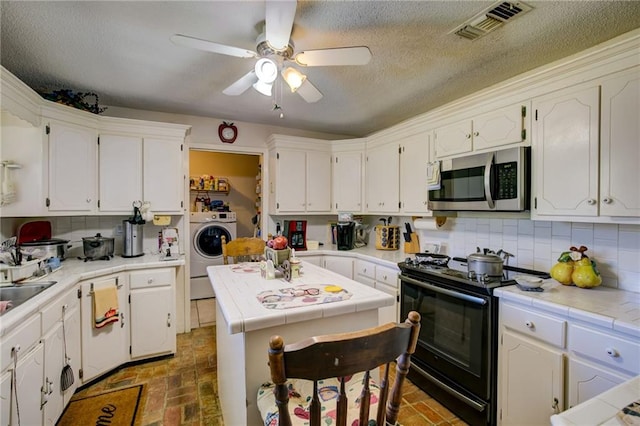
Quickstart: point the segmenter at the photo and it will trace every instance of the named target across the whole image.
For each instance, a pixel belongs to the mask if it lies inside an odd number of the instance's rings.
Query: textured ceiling
[[[640,27],[640,1],[526,1],[533,9],[475,42],[450,34],[454,28],[496,2],[478,1],[299,1],[292,36],[296,51],[360,45],[369,46],[373,56],[369,64],[362,66],[315,67],[302,70],[325,97],[317,103],[307,104],[296,94],[281,90],[284,120],[272,111],[273,100],[251,89],[236,98],[222,94],[222,90],[253,68],[256,59],[243,59],[176,46],[168,38],[178,33],[252,50],[265,18],[265,6],[263,1],[74,1],[0,1],[1,27],[0,53],[2,65],[35,90],[71,89],[82,92],[96,92],[100,97],[100,104],[275,125],[344,135],[363,136],[385,128],[483,88]]]

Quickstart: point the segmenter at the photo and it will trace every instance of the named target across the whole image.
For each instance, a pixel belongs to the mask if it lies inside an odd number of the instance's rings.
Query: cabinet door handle
[[[590,205],[594,205],[596,204],[596,200],[594,199],[590,199],[586,201],[588,202],[587,203]]]
[[[86,201],[88,203],[92,202],[91,201],[91,198],[87,198]]]
[[[611,204],[613,200],[611,198],[607,197],[606,196],[603,200],[604,203],[607,204]]]
[[[606,348],[606,351],[607,355],[613,358],[615,358],[619,357],[619,352],[614,348],[613,348],[609,347],[611,348]]]
[[[479,132],[475,132],[472,134],[476,137],[479,136]]]
[[[147,282],[148,284],[152,284],[154,280],[152,279],[154,278],[148,278]]]
[[[529,320],[525,322],[525,326],[530,329],[534,329],[535,327],[534,323],[531,321]]]
[[[471,138],[471,134],[466,134],[466,139],[470,139]]]

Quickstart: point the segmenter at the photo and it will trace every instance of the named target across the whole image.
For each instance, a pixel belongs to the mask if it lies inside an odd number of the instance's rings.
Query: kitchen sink
[[[56,283],[58,281],[42,281],[33,283],[5,286],[0,288],[0,301],[11,301],[11,308],[8,308],[5,312],[20,305]]]

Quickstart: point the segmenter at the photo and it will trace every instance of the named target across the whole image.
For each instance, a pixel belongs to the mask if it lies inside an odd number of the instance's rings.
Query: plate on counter
[[[543,284],[543,280],[539,277],[526,275],[518,275],[514,277],[514,278],[519,285],[526,288],[538,288]]]

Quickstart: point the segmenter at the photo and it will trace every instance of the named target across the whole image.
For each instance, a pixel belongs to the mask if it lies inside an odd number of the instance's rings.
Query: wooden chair
[[[224,264],[228,264],[228,257],[232,257],[234,263],[245,261],[256,261],[260,260],[264,253],[266,242],[260,238],[243,237],[234,239],[227,243],[225,236],[222,236],[222,251]]]
[[[266,424],[274,424],[277,416],[279,426],[288,426],[309,420],[311,426],[334,424],[328,417],[336,419],[335,425],[352,425],[355,418],[359,419],[359,425],[367,426],[370,412],[377,403],[376,425],[396,425],[401,401],[402,385],[410,367],[410,359],[415,350],[420,328],[420,314],[412,310],[403,324],[392,323],[356,332],[319,336],[310,338],[285,346],[281,336],[272,336],[269,343],[268,359],[273,383],[264,384],[258,391],[258,405]],[[397,361],[395,381],[389,390],[389,368],[392,361]],[[370,371],[380,366],[380,385],[370,380]],[[333,402],[321,405],[320,399],[327,401],[328,388],[333,389],[335,398],[335,411]],[[289,407],[289,398],[295,399],[295,407]],[[311,391],[305,396],[304,387]],[[328,380],[333,380],[333,388]]]

